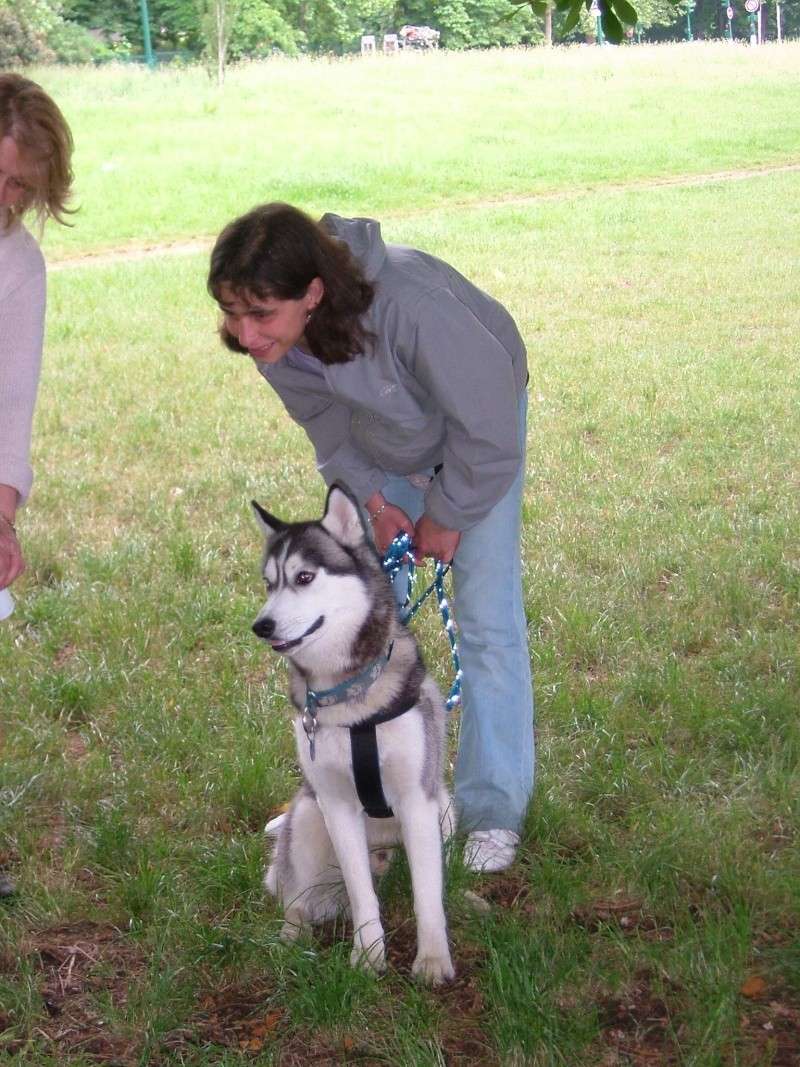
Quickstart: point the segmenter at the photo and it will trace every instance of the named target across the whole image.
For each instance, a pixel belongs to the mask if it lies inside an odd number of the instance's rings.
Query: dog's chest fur
[[[348,727],[323,725],[317,730],[314,761],[310,757],[310,746],[299,715],[294,722],[296,743],[302,773],[318,798],[334,796],[338,799],[360,805],[356,788],[352,760],[350,734]],[[389,805],[393,807],[393,799],[403,795],[410,787],[423,785],[426,747],[423,722],[419,707],[414,707],[397,719],[376,726],[380,773],[384,794]]]

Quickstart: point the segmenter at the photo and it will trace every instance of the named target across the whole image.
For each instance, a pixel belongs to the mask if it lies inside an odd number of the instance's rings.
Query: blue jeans
[[[521,506],[524,484],[527,393],[520,400],[519,431],[523,458],[518,475],[509,490],[482,521],[463,533],[453,563],[454,614],[458,625],[459,650],[463,674],[460,731],[454,780],[456,807],[460,825],[465,830],[504,828],[519,832],[533,788],[535,756],[534,733],[534,702],[521,579]],[[388,474],[382,495],[417,521],[424,507],[424,493],[403,477]]]

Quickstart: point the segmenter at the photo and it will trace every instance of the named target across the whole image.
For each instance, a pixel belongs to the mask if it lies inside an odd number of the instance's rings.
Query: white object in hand
[[[13,613],[15,604],[14,598],[8,589],[2,589],[0,592],[0,621],[7,619]]]

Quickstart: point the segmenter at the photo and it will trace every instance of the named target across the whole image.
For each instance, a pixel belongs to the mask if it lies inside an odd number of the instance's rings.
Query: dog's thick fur
[[[453,977],[443,904],[442,834],[453,832],[451,800],[443,784],[445,710],[438,688],[425,670],[413,637],[399,620],[394,597],[355,503],[343,489],[331,488],[322,520],[286,524],[254,504],[267,539],[262,566],[269,596],[252,629],[289,659],[297,748],[304,780],[281,826],[264,885],[284,905],[283,937],[293,939],[304,924],[329,920],[349,905],[354,929],[353,964],[378,971],[385,967],[384,934],[370,868],[370,852],[402,841],[407,852],[412,880],[418,944],[412,972],[434,985]],[[348,727],[401,703],[414,703],[408,712],[376,726],[383,793],[395,816],[385,820],[365,815],[355,787]],[[319,708],[314,761],[301,720],[308,687],[319,693],[354,677],[391,648],[390,660],[365,694],[352,701]]]

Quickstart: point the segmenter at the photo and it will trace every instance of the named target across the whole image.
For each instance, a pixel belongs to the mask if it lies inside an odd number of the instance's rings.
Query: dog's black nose
[[[252,630],[259,638],[268,639],[273,635],[275,628],[274,620],[268,617],[264,617],[256,620],[252,626]]]

